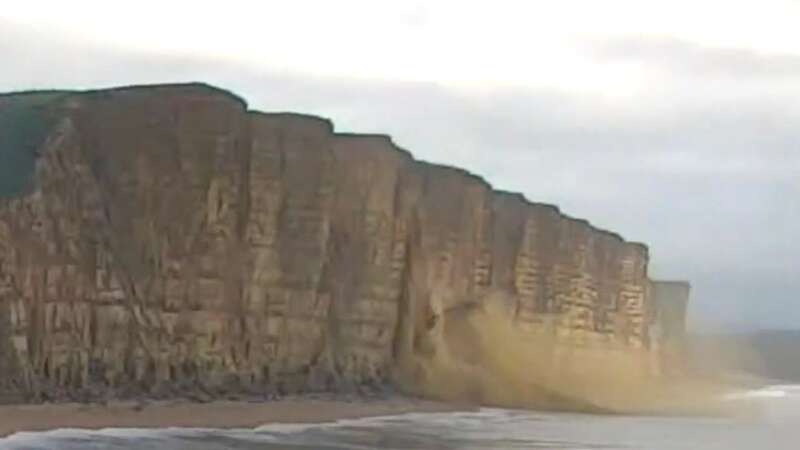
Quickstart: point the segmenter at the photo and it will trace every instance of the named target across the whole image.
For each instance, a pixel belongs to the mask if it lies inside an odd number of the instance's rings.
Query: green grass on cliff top
[[[53,120],[52,114],[49,115],[47,106],[65,94],[61,92],[43,92],[39,93],[27,93],[4,96],[0,96],[0,197],[8,197],[20,194],[27,188],[34,171],[36,155],[39,147],[43,144]]]

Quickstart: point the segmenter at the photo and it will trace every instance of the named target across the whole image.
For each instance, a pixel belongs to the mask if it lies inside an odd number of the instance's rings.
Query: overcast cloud
[[[563,86],[546,77],[524,84],[515,77],[477,80],[451,80],[437,72],[417,77],[387,77],[376,70],[348,73],[334,70],[300,70],[305,66],[205,55],[201,51],[143,48],[93,37],[65,21],[61,28],[49,28],[30,21],[3,19],[0,12],[0,91],[36,88],[92,88],[154,82],[205,81],[233,91],[247,99],[252,108],[270,111],[289,110],[331,117],[339,131],[387,133],[419,159],[460,166],[488,179],[496,188],[522,192],[531,200],[558,204],[563,211],[647,244],[651,247],[651,273],[655,278],[688,279],[693,283],[691,318],[693,325],[710,323],[747,328],[800,328],[800,206],[800,48],[793,54],[786,45],[773,52],[751,46],[716,46],[720,39],[702,42],[681,36],[630,34],[626,36],[599,34],[590,37],[572,36],[567,40],[572,67],[594,67],[598,70],[566,74]],[[412,33],[436,25],[436,15],[420,7],[378,17],[393,31]],[[530,60],[533,68],[559,64],[550,52],[517,54]],[[477,67],[492,56],[479,48],[471,59]],[[579,84],[597,74],[603,82]]]

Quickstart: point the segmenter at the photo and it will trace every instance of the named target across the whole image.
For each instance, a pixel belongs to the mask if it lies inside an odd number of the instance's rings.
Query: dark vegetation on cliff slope
[[[0,130],[4,130],[0,135],[0,197],[8,197],[20,194],[26,188],[34,170],[37,150],[43,143],[52,124],[53,116],[47,112],[54,101],[64,96],[64,92],[52,92],[38,92],[26,94],[0,97]]]

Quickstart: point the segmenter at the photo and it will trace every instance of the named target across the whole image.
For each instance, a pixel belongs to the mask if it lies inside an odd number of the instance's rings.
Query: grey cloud
[[[460,166],[484,176],[498,188],[524,192],[530,200],[559,204],[566,212],[650,245],[654,276],[690,279],[695,287],[691,313],[694,324],[713,322],[750,327],[798,327],[800,306],[790,294],[800,291],[796,270],[800,265],[800,128],[800,107],[791,98],[793,86],[783,91],[772,86],[777,75],[790,72],[795,62],[777,61],[781,68],[750,70],[746,66],[762,57],[744,52],[715,54],[683,44],[663,43],[653,48],[650,42],[611,46],[598,54],[605,58],[643,58],[670,67],[692,67],[673,76],[676,84],[689,90],[679,97],[662,93],[610,104],[606,99],[551,90],[500,89],[478,94],[431,83],[407,83],[312,77],[260,70],[238,64],[183,55],[137,53],[27,30],[0,21],[0,60],[8,62],[0,74],[0,91],[35,88],[93,88],[128,84],[201,80],[230,89],[248,100],[253,108],[271,111],[291,110],[331,117],[340,131],[388,133],[420,159]],[[711,96],[705,74],[709,67],[720,73],[739,73],[757,87],[772,85],[755,95]]]

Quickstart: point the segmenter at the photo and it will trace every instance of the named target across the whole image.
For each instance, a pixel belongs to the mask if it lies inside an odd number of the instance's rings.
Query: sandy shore
[[[467,406],[399,397],[375,400],[349,399],[316,397],[292,397],[280,400],[257,402],[235,402],[225,401],[206,403],[194,403],[178,401],[141,403],[125,402],[111,403],[107,405],[77,404],[15,405],[0,406],[0,437],[22,431],[42,431],[59,428],[82,428],[86,429],[183,427],[196,428],[251,428],[270,423],[307,423],[417,412],[444,412],[471,409]]]

